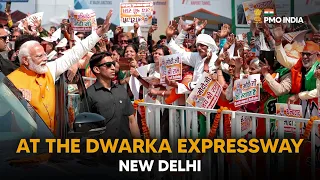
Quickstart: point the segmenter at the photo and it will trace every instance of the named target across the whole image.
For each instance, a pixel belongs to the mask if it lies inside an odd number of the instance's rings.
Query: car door
[[[54,136],[48,127],[37,113],[29,103],[23,98],[21,93],[1,71],[0,73],[0,174],[3,175],[8,173],[12,174],[14,172],[18,174],[22,169],[16,167],[16,165],[26,164],[22,162],[25,160],[32,163],[33,165],[32,161],[40,157],[41,157],[44,162],[50,158],[47,155],[48,150],[48,146],[45,142],[45,139],[54,138]],[[33,147],[29,146],[31,153],[27,153],[26,151],[17,152],[18,147],[21,139],[25,139],[27,142],[30,139],[40,139],[37,149],[37,154],[32,153]]]
[[[49,177],[53,175],[56,177],[77,177],[77,179],[92,179],[92,174],[102,174],[110,179],[119,180],[123,179],[127,180],[132,179],[138,179],[137,175],[126,174],[119,172],[117,167],[113,167],[107,166],[97,160],[91,159],[84,152],[84,156],[68,156],[66,157],[61,154],[55,155],[49,154],[48,145],[44,139],[49,139],[60,138],[53,134],[41,118],[29,103],[23,98],[21,93],[11,82],[11,81],[0,72],[0,174],[1,178],[9,177],[14,180],[17,176],[20,179],[30,179],[30,177]],[[37,149],[37,153],[32,153],[33,146],[29,146],[31,153],[17,153],[17,148],[21,139],[40,139]],[[60,111],[62,112],[66,109],[65,102],[66,92],[65,79],[61,75],[60,80],[56,82],[56,89],[60,94],[57,95],[60,103]],[[66,128],[65,124],[61,122],[61,128]],[[56,116],[62,118],[64,115]]]

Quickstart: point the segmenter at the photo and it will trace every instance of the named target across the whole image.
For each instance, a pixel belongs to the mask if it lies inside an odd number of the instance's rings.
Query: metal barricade
[[[144,106],[154,113],[154,118],[147,115],[146,117],[147,123],[149,127],[151,138],[161,139],[160,120],[161,109],[168,109],[169,113],[169,142],[174,153],[171,154],[171,158],[184,160],[190,158],[195,157],[194,154],[190,156],[186,155],[177,154],[177,139],[181,138],[196,139],[198,138],[198,112],[206,112],[206,133],[209,134],[212,125],[210,115],[217,113],[217,109],[207,109],[184,106],[180,106],[146,103],[139,103],[139,106]],[[271,124],[270,119],[274,119],[278,126],[277,135],[278,133],[278,139],[284,139],[284,121],[293,121],[296,125],[295,133],[300,134],[301,126],[300,128],[300,123],[307,123],[310,119],[298,118],[292,118],[283,116],[235,111],[222,111],[221,118],[226,114],[231,114],[231,137],[237,139],[244,137],[241,127],[241,119],[243,116],[250,117],[252,122],[252,128],[250,131],[252,138],[256,138],[257,118],[263,118],[266,124],[266,139],[271,139]],[[206,166],[203,168],[205,172],[200,173],[206,177],[201,177],[201,179],[216,179],[214,178],[224,179],[225,171],[225,155],[221,153],[216,155],[217,162],[213,162],[212,153],[207,153],[202,160],[205,161]],[[320,119],[319,121],[314,121],[313,127],[311,132],[312,160],[312,178],[315,179],[315,167],[316,163],[315,161],[316,153],[315,149],[316,145],[315,135],[317,128],[320,123]],[[237,165],[233,164],[228,167],[229,178],[235,176],[240,180],[239,172],[240,169]],[[256,165],[257,163],[256,154],[252,154],[252,166],[251,173],[255,180],[257,173]],[[270,154],[266,154],[266,168],[267,166],[266,175],[267,179],[271,179],[270,174],[271,159]],[[284,168],[284,156],[281,154],[277,154],[277,161],[279,162],[278,169],[281,172]],[[216,138],[224,138],[223,119],[220,122]],[[200,178],[195,176],[189,177],[186,175],[181,179],[195,179]],[[296,173],[299,177],[299,162],[296,163]],[[298,140],[300,136],[296,136],[296,140]]]
[[[290,117],[273,115],[256,113],[242,112],[236,112],[236,120],[233,125],[237,128],[234,132],[232,128],[232,132],[234,136],[234,137],[238,139],[243,137],[243,134],[241,132],[241,117],[243,116],[247,116],[251,117],[252,121],[252,138],[256,138],[257,121],[257,117],[265,120],[266,126],[266,134],[265,138],[270,140],[271,136],[271,124],[270,120],[273,119],[275,120],[275,123],[278,123],[278,139],[284,139],[284,121],[291,121],[295,122],[296,127],[295,128],[296,139],[297,141],[300,137],[300,132],[301,130],[300,123],[306,123],[310,120],[309,119],[299,118],[294,118]],[[278,167],[278,172],[282,172],[284,169],[284,156],[283,154],[279,154],[277,155]],[[266,154],[267,157],[266,162],[266,174],[267,179],[270,179],[271,169],[270,171],[271,165],[271,159],[270,154]],[[252,154],[252,164],[253,170],[252,168],[253,177],[256,178],[257,172],[256,165],[257,161],[256,158],[256,154]],[[299,177],[300,161],[301,160],[298,160],[296,166],[296,177]],[[314,124],[311,134],[311,139],[315,139],[315,129],[316,125]],[[315,140],[313,140],[312,145],[312,149],[314,152],[315,148]],[[315,169],[315,165],[311,168]],[[311,158],[314,160],[315,162],[315,158]],[[311,174],[314,176],[315,174],[316,173]],[[315,157],[315,155],[312,156]]]

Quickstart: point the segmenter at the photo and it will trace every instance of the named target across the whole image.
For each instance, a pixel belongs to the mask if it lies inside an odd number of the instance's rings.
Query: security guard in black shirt
[[[0,26],[0,70],[3,74],[7,76],[9,74],[19,67],[13,63],[5,57],[4,58],[2,53],[7,53],[7,44],[9,41],[9,35],[2,26],[1,28]]]
[[[109,52],[104,52],[95,54],[91,57],[90,64],[90,68],[97,78],[97,81],[91,86],[87,89],[88,96],[88,100],[89,108],[91,112],[99,114],[105,117],[106,123],[106,130],[104,134],[103,133],[103,138],[118,139],[125,139],[140,138],[139,128],[134,115],[134,110],[130,99],[124,87],[120,85],[113,84],[112,80],[115,76],[115,62],[113,61]]]

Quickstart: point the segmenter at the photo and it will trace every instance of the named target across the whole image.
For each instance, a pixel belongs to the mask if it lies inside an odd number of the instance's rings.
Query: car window
[[[14,85],[0,72],[0,142],[5,141],[18,140],[24,138],[41,138],[39,139],[48,138],[53,138],[54,136],[44,122],[27,101],[22,98],[20,91],[16,89]]]
[[[37,125],[35,122],[21,103],[4,83],[1,83],[0,86],[0,133],[1,131],[0,141],[5,140],[17,139],[26,138],[31,138],[34,133],[35,133],[37,129]]]

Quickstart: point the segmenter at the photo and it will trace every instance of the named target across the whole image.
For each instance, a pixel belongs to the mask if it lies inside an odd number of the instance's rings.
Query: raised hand
[[[170,25],[167,27],[166,32],[166,36],[168,39],[172,37],[174,34],[176,29],[172,24],[171,26],[171,22]]]
[[[235,45],[237,46],[235,47],[238,51],[238,49],[243,49],[245,44],[245,42],[241,40],[238,41],[237,40]]]
[[[223,48],[226,50],[230,48],[233,43],[234,45],[235,41],[235,35],[234,34],[230,34],[227,38],[227,44],[226,42]]]
[[[158,26],[157,25],[154,25],[150,26],[148,33],[149,34],[151,34],[158,29]]]
[[[264,59],[264,64],[261,60],[259,63],[261,68],[261,74],[265,76],[266,74],[270,72],[271,69],[269,65],[267,60],[266,59],[265,57]]]
[[[274,38],[276,42],[277,45],[277,41],[279,43],[281,43],[284,33],[284,30],[282,25],[280,24],[275,24],[273,30],[274,34]]]
[[[109,29],[111,24],[110,20],[113,13],[113,10],[109,10],[109,11],[103,24],[96,32],[98,36],[99,35],[100,37],[106,33]]]
[[[105,40],[103,39],[102,39],[98,42],[98,46],[100,50],[100,52],[106,52],[107,51],[106,44]]]
[[[183,30],[188,32],[189,31],[193,29],[194,29],[195,25],[196,24],[193,23],[189,24],[183,24],[182,27]]]
[[[196,34],[200,34],[202,30],[206,27],[207,23],[207,20],[203,20],[205,21],[202,21],[201,25],[197,26],[198,27],[197,30]]]
[[[123,32],[123,28],[121,26],[117,26],[115,31],[115,35],[119,34]]]
[[[320,69],[317,69],[314,74],[314,76],[318,79],[320,79]]]
[[[235,59],[235,66],[237,69],[241,69],[241,68],[243,65],[243,58],[241,57],[239,57]]]
[[[6,12],[7,17],[11,16],[11,10],[5,9],[5,14]]]
[[[31,20],[31,21],[33,24],[37,29],[41,26],[41,22],[40,21],[37,17],[33,17]]]
[[[222,54],[224,54],[224,63],[229,63],[230,61],[230,55],[228,51],[226,51]]]

